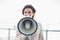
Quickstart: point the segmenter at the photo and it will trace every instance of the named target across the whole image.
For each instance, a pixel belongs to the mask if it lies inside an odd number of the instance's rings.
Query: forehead
[[[27,8],[23,11],[32,11],[32,9],[31,8]]]

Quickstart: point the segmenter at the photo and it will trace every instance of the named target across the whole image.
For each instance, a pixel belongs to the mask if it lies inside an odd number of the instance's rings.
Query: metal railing
[[[45,29],[47,30],[42,30],[46,32],[46,40],[48,40],[48,32],[60,32],[60,30],[51,30]],[[4,28],[0,28],[0,30],[8,30],[8,40],[10,40],[10,30],[16,30],[16,29]]]

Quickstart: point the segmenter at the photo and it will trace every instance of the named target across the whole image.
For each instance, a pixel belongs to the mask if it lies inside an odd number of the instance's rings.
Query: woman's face
[[[32,16],[34,16],[34,14],[31,8],[26,8],[24,11],[24,15],[25,17],[27,13],[32,19]]]

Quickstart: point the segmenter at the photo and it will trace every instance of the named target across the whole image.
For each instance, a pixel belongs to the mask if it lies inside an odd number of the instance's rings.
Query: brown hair
[[[23,14],[24,14],[24,10],[27,8],[31,8],[33,13],[37,12],[36,11],[32,5],[27,5],[23,8],[22,13]]]

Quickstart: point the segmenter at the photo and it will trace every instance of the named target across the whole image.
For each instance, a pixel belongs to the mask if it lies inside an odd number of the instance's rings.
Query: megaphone
[[[22,18],[18,23],[17,28],[18,26],[18,31],[22,34],[28,36],[32,35],[33,34],[37,31],[38,26],[37,22],[33,19],[29,17],[24,17],[26,18]]]

